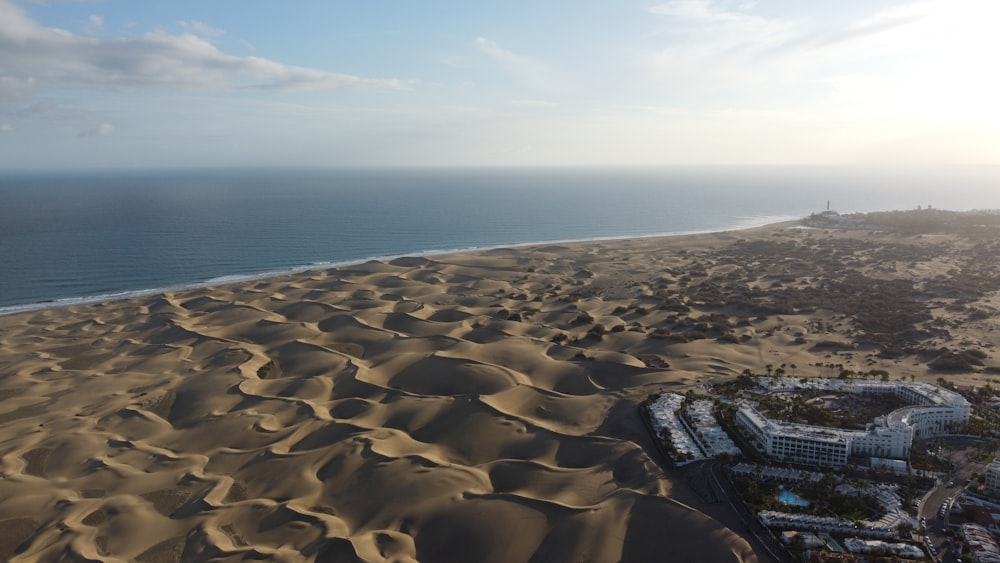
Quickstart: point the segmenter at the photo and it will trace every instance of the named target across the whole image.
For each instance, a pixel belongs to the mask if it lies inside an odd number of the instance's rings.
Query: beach
[[[978,231],[821,228],[790,221],[744,231],[543,245],[380,261],[130,299],[0,316],[0,558],[22,561],[86,558],[107,561],[235,561],[250,557],[281,561],[646,561],[651,560],[760,561],[738,516],[724,503],[707,503],[664,463],[640,419],[636,405],[653,392],[697,390],[749,370],[815,377],[886,372],[893,378],[981,385],[997,379],[995,317],[999,307],[996,238]]]

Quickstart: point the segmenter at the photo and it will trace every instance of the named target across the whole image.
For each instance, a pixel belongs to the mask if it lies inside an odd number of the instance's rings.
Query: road
[[[931,544],[938,550],[940,558],[942,552],[947,550],[945,544],[947,537],[944,533],[947,522],[948,515],[946,510],[944,519],[937,518],[942,505],[947,502],[950,510],[950,502],[961,492],[962,488],[958,483],[949,486],[948,481],[935,487],[924,496],[918,511],[918,517],[926,519],[927,536],[931,539]]]
[[[959,439],[953,446],[960,447],[951,455],[955,462],[955,469],[946,481],[939,483],[924,496],[918,511],[918,517],[926,519],[927,534],[938,553],[934,560],[949,563],[959,561],[950,552],[944,531],[948,524],[949,515],[947,509],[943,518],[938,518],[938,514],[943,504],[947,502],[950,510],[950,503],[961,494],[974,472],[983,472],[984,464],[972,461],[969,457],[971,447],[967,439]]]
[[[762,561],[767,560],[777,563],[784,563],[794,561],[785,549],[774,541],[770,533],[766,530],[753,513],[749,512],[738,499],[738,492],[732,489],[732,485],[727,476],[723,475],[722,463],[717,460],[712,460],[708,465],[711,476],[717,485],[724,493],[731,508],[743,521],[748,533],[746,537],[750,540],[755,552]]]

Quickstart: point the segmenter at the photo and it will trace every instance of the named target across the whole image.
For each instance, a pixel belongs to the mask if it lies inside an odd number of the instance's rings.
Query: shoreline
[[[302,560],[527,562],[541,560],[641,561],[672,553],[679,559],[747,563],[763,560],[731,506],[705,502],[681,475],[662,471],[636,405],[652,393],[694,391],[736,378],[744,369],[783,371],[795,376],[888,372],[892,380],[931,381],[940,376],[959,385],[984,385],[1000,375],[994,311],[1000,310],[1000,244],[994,233],[920,235],[798,227],[787,221],[735,231],[507,247],[365,263],[113,301],[0,316],[0,531],[0,560],[31,561],[67,556],[169,562],[191,554]]]
[[[40,302],[14,305],[0,305],[0,317],[15,314],[84,305],[127,300],[131,299],[239,283],[245,283],[279,277],[354,266],[374,261],[385,262],[409,257],[420,258],[429,258],[474,252],[485,252],[506,248],[516,249],[555,244],[579,244],[591,242],[598,242],[648,239],[730,232],[766,227],[796,221],[802,221],[802,217],[774,216],[751,219],[727,229],[710,229],[636,235],[597,237],[581,239],[563,239],[449,249],[432,249],[409,253],[365,257],[361,259],[318,263],[256,273],[223,275],[199,282],[183,283],[157,288],[127,289],[111,293],[105,293],[89,296],[74,296],[57,298]]]

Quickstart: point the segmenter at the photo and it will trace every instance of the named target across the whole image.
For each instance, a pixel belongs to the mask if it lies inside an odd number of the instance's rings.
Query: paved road
[[[956,450],[952,455],[956,466],[955,470],[947,480],[937,485],[925,495],[918,512],[918,516],[926,519],[928,532],[931,542],[939,551],[938,555],[935,560],[948,563],[959,560],[951,555],[946,542],[948,538],[944,533],[949,521],[949,516],[946,511],[944,518],[938,518],[938,513],[943,503],[959,496],[964,489],[965,483],[970,479],[973,472],[983,472],[985,465],[977,462],[971,461],[968,456],[971,450],[967,440],[962,440],[962,449]]]
[[[775,563],[793,563],[794,561],[783,547],[777,544],[755,515],[746,509],[738,499],[738,495],[727,476],[723,474],[722,464],[716,460],[709,463],[708,468],[713,479],[726,496],[733,511],[738,514],[745,524],[754,551],[763,562],[769,560]]]
[[[944,535],[944,529],[947,524],[947,513],[943,519],[937,517],[942,504],[948,501],[959,494],[961,487],[957,485],[949,486],[948,481],[935,487],[925,495],[918,512],[919,516],[926,519],[927,534],[930,538],[932,544],[939,550],[939,557],[941,551],[947,551],[941,547],[948,537]]]

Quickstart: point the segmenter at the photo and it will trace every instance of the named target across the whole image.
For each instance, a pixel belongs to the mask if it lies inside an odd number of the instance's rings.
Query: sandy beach
[[[537,246],[378,262],[158,296],[0,316],[0,558],[14,560],[185,561],[417,561],[426,562],[657,561],[759,561],[729,505],[705,503],[674,471],[665,470],[635,408],[647,395],[663,390],[683,390],[735,377],[746,369],[808,375],[885,370],[892,379],[935,381],[940,376],[964,385],[1000,381],[996,326],[1000,306],[997,238],[977,231],[836,230],[787,223],[726,233]]]

